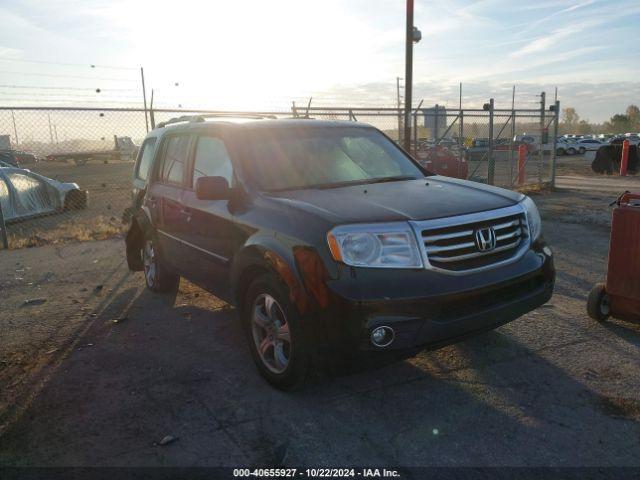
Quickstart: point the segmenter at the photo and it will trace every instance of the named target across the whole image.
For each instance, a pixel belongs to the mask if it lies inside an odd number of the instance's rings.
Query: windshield
[[[351,184],[368,183],[383,181],[421,178],[425,175],[408,157],[387,138],[374,129],[362,128],[311,128],[306,127],[294,129],[271,129],[257,132],[257,137],[251,142],[253,159],[249,170],[261,189],[268,191],[308,188],[328,188]]]

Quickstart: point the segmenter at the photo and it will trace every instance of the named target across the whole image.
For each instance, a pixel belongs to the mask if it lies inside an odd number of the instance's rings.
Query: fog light
[[[393,342],[394,338],[394,332],[392,328],[387,326],[381,326],[374,329],[371,333],[371,341],[374,346],[379,347],[385,347],[389,345]]]

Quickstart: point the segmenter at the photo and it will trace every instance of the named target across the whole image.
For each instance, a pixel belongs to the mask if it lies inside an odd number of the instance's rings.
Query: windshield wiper
[[[406,175],[402,176],[395,176],[353,180],[349,181],[325,183],[291,187],[286,187],[278,189],[270,190],[269,193],[274,193],[291,190],[329,189],[338,188],[348,186],[388,182],[408,180],[414,180],[418,178],[411,175]]]
[[[413,180],[417,179],[417,177],[410,175],[406,175],[402,176],[394,176],[378,178],[371,179],[365,182],[370,184],[373,183],[384,183],[389,182],[409,180]]]
[[[402,176],[398,176],[382,177],[356,180],[352,181],[330,183],[319,185],[314,186],[310,188],[324,189],[337,188],[344,186],[361,185],[379,183],[391,182],[407,180],[413,180],[418,179],[414,176],[410,175],[406,175]]]

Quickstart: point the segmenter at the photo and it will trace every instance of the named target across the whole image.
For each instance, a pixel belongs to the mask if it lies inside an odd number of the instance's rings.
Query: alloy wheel
[[[157,266],[157,262],[155,250],[152,240],[147,240],[144,247],[143,252],[143,261],[145,278],[149,287],[155,286],[156,278]]]
[[[282,308],[272,295],[266,294],[261,294],[256,299],[253,305],[251,323],[252,336],[259,356],[263,364],[273,373],[280,374],[286,370],[290,360],[292,343],[289,328],[289,324]]]

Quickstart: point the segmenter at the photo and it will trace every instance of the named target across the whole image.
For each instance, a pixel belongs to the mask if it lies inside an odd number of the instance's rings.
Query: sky
[[[340,105],[395,106],[397,76],[404,77],[405,0],[183,0],[179,1],[91,0],[1,0],[0,11],[0,105],[141,105],[140,66],[144,67],[148,91],[153,87],[156,106],[194,108],[278,109],[312,96],[314,105]],[[494,96],[497,107],[510,109],[512,86],[516,84],[516,106],[534,108],[541,90],[552,100],[556,86],[562,107],[573,106],[581,117],[598,123],[640,101],[640,0],[416,0],[415,24],[423,33],[422,41],[414,47],[414,104],[458,106],[459,82],[462,86],[464,107],[478,107]]]

